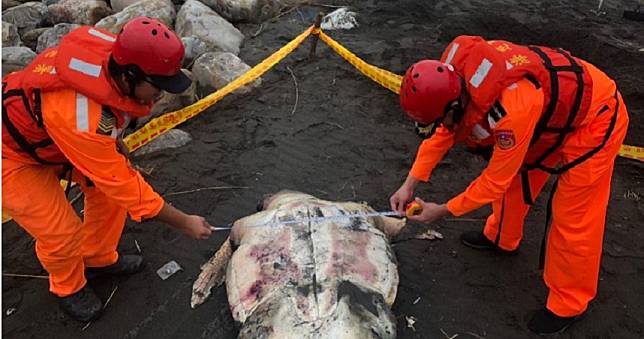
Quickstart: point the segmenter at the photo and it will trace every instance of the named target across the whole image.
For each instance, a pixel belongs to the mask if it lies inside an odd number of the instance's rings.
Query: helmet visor
[[[179,72],[172,76],[146,75],[145,78],[146,80],[160,89],[170,93],[177,94],[182,93],[190,87],[192,80],[180,70]]]

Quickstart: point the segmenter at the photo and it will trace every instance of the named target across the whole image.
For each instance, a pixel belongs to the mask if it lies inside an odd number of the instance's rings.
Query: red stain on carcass
[[[240,299],[243,304],[248,305],[252,304],[262,297],[266,293],[262,293],[272,286],[279,286],[289,279],[299,280],[299,269],[296,264],[291,261],[291,243],[290,232],[286,231],[282,231],[282,233],[276,241],[253,245],[249,253],[252,260],[258,263],[260,270],[257,278]]]
[[[355,231],[342,226],[334,224],[331,231],[332,243],[331,247],[333,264],[330,267],[330,271],[326,273],[330,276],[342,275],[341,277],[355,274],[363,278],[366,282],[373,283],[376,281],[378,271],[369,259],[367,253],[367,246],[370,246],[372,235],[368,232]]]

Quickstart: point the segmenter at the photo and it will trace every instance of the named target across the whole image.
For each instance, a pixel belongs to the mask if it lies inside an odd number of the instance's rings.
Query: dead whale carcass
[[[333,202],[321,200],[307,194],[282,191],[265,200],[263,211],[235,221],[230,237],[210,261],[202,267],[202,273],[193,286],[192,306],[199,304],[206,298],[212,286],[222,281],[224,268],[228,299],[233,318],[241,323],[240,338],[396,338],[396,322],[389,308],[395,300],[399,280],[395,257],[388,240],[397,234],[405,224],[405,220],[387,217],[359,217],[310,222],[311,217],[337,216],[343,214],[362,214],[374,212],[368,205],[351,202]],[[301,219],[309,222],[280,224],[284,222]]]

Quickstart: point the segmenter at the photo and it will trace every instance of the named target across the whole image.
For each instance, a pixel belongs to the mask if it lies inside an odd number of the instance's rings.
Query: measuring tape
[[[386,212],[379,212],[361,213],[337,215],[333,216],[311,217],[306,217],[280,221],[275,221],[261,224],[251,225],[245,227],[274,227],[305,223],[316,223],[334,220],[357,218],[378,217],[388,216],[393,217],[400,217],[400,213],[393,211],[388,211]],[[218,226],[210,228],[215,231],[231,230],[233,226]]]
[[[304,223],[306,222],[310,223],[314,223],[333,220],[337,220],[354,218],[381,217],[387,216],[390,217],[401,217],[401,214],[395,211],[388,211],[384,212],[374,212],[364,213],[346,214],[331,216],[298,218],[294,219],[253,225],[246,227],[261,227],[280,226]],[[422,206],[415,201],[410,203],[406,207],[406,217],[417,215],[422,212]],[[214,231],[232,230],[232,226],[218,226],[210,228]]]

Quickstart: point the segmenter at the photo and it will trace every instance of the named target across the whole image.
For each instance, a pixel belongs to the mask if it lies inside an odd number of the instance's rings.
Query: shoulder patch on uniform
[[[513,131],[509,130],[495,130],[494,133],[495,141],[499,148],[505,150],[512,148],[515,144],[515,137]]]
[[[96,133],[104,135],[111,135],[116,123],[116,118],[109,108],[104,106],[102,109],[102,113],[97,128]]]

